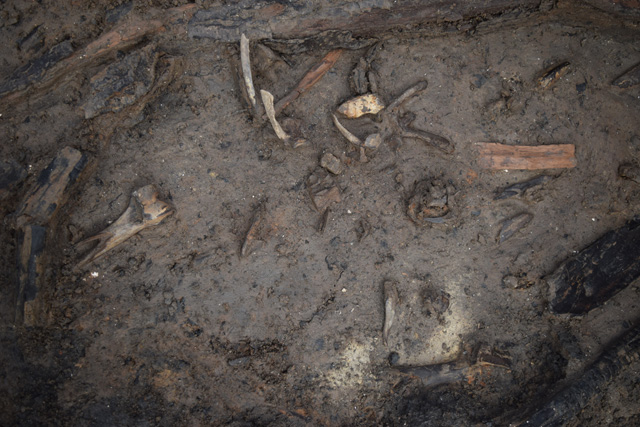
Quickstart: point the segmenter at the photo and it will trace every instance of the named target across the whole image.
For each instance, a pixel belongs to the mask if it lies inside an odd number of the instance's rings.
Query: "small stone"
[[[507,275],[502,278],[502,283],[504,287],[514,289],[518,288],[519,281],[518,278],[512,275]]]
[[[375,133],[370,135],[365,139],[364,145],[366,148],[373,149],[377,149],[380,145],[382,142],[382,135],[379,133]]]
[[[334,203],[338,203],[341,201],[340,190],[335,184],[334,179],[326,170],[319,168],[307,178],[307,185],[314,206],[320,213],[324,213],[327,208]]]
[[[344,166],[340,160],[331,153],[325,153],[322,157],[320,162],[321,166],[333,174],[338,175],[343,172]]]
[[[336,187],[332,187],[332,188],[320,191],[314,195],[313,200],[317,208],[320,212],[324,212],[330,205],[334,203],[338,203],[341,201],[339,189]]]

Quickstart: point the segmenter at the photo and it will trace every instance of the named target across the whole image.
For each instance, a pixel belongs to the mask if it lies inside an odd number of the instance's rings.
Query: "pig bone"
[[[282,128],[278,122],[275,116],[274,102],[274,98],[272,94],[265,90],[260,90],[261,95],[262,99],[267,115],[278,138],[284,141],[288,141],[290,137]]]
[[[168,216],[174,213],[174,208],[170,204],[158,199],[158,193],[153,185],[147,185],[133,192],[128,207],[120,217],[102,232],[78,243],[78,245],[97,240],[99,244],[85,256],[79,263],[77,267],[79,268],[95,260],[124,241],[146,228],[157,225]]]

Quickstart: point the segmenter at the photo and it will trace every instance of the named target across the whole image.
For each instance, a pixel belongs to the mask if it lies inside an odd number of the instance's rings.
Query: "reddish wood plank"
[[[331,51],[324,56],[322,60],[309,70],[294,89],[287,95],[278,102],[275,106],[276,115],[278,114],[292,102],[309,90],[332,68],[342,54],[342,49],[337,49]]]
[[[531,146],[515,146],[496,143],[476,143],[478,150],[478,164],[481,168],[490,169],[511,169],[528,170],[562,168],[572,168],[576,166],[575,151],[575,146],[572,144],[562,144]]]

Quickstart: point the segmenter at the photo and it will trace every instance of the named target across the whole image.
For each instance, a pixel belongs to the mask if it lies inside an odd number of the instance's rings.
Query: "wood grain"
[[[563,144],[532,146],[515,146],[496,143],[476,143],[478,150],[478,164],[481,168],[488,169],[508,169],[529,170],[563,168],[572,168],[577,165],[575,154],[575,146],[572,144]]]

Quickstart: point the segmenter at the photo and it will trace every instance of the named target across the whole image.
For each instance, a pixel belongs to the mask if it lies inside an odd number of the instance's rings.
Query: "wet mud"
[[[206,9],[212,4],[97,2],[77,7],[72,1],[38,5],[20,1],[2,4],[2,74],[0,212],[3,218],[0,317],[0,422],[5,425],[516,425],[577,376],[640,317],[640,289],[637,279],[584,316],[553,313],[546,278],[563,262],[611,230],[618,229],[640,212],[640,186],[631,173],[640,163],[640,85],[613,84],[640,62],[638,22],[577,2],[559,2],[553,7],[468,22],[459,30],[448,24],[438,30],[388,31],[347,46],[333,38],[298,50],[250,39],[254,85],[281,100],[334,48],[344,49],[328,72],[278,114],[278,120],[295,139],[279,140],[267,118],[244,101],[239,43],[188,36],[189,6]],[[70,145],[89,159],[46,228],[47,264],[39,276],[38,315],[16,322],[19,299],[20,205],[57,152]],[[640,360],[632,358],[567,425],[634,425],[640,423]],[[139,230],[98,258],[86,258],[93,246],[79,243],[108,229],[133,203],[133,192],[151,184],[173,214]],[[528,170],[485,168],[479,160],[478,142],[521,146],[573,144],[576,165]],[[384,137],[371,146],[356,146],[337,129],[332,116],[345,101],[372,90],[386,107],[420,81],[427,86],[396,109],[339,121],[363,141],[377,129]],[[121,40],[121,49],[90,50],[90,43],[116,26],[132,23],[138,15],[147,17],[144,36]],[[91,60],[81,66],[68,49],[54,59],[51,49],[65,40]],[[12,80],[14,71],[44,56],[57,64],[38,65],[40,71]],[[448,374],[432,383],[415,372],[433,372],[445,366]]]

